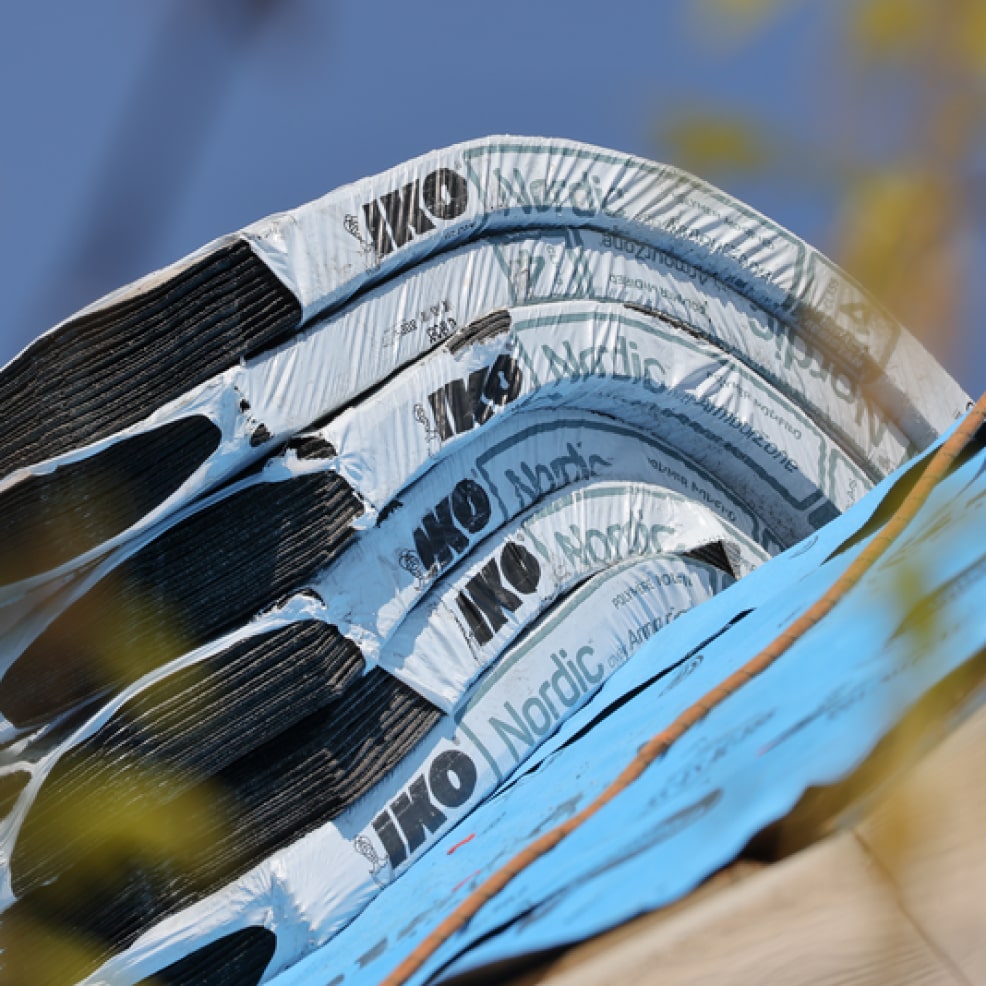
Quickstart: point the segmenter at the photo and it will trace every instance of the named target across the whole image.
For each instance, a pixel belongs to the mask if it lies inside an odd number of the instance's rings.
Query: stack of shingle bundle
[[[441,150],[250,227],[110,296],[44,335],[0,372],[0,873],[0,959],[10,981],[77,982],[110,962],[114,982],[247,983],[268,979],[335,934],[481,800],[663,626],[836,517],[893,470],[928,445],[967,407],[967,397],[910,336],[817,252],[752,210],[689,175],[645,160],[559,140],[492,138]]]

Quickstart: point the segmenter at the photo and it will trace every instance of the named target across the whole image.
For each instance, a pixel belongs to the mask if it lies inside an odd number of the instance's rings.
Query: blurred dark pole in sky
[[[28,312],[29,325],[42,328],[55,324],[109,291],[148,272],[150,248],[176,208],[220,109],[239,57],[274,15],[297,0],[173,0],[164,16],[159,35],[128,97],[96,182],[85,199],[87,209],[77,227],[81,232],[67,247],[36,294]]]

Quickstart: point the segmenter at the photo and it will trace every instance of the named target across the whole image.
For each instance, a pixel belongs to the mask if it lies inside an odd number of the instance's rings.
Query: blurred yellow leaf
[[[696,33],[704,39],[725,40],[733,42],[762,27],[767,20],[783,8],[792,6],[795,0],[700,0],[689,7]]]
[[[790,0],[706,0],[710,7],[717,8],[720,13],[737,18],[746,19],[760,19],[774,12],[777,7],[790,2]]]
[[[174,867],[190,866],[211,847],[210,837],[221,831],[225,824],[222,792],[207,781],[188,789],[187,778],[175,777],[160,765],[139,766],[131,764],[114,779],[88,790],[81,784],[77,812],[68,807],[56,818],[48,819],[49,838],[58,842],[61,829],[63,842],[78,842],[77,858],[85,863],[79,869],[106,870],[108,859],[119,858],[141,859],[150,866],[163,861]],[[106,805],[107,811],[93,811],[100,804]],[[169,789],[178,793],[167,796]]]
[[[4,917],[6,928],[5,950],[0,959],[0,977],[4,983],[18,984],[76,982],[80,970],[95,968],[103,956],[99,944],[59,926],[51,926],[43,920],[8,913]]]
[[[970,0],[965,6],[964,16],[957,28],[956,44],[969,69],[986,77],[986,0]]]
[[[835,254],[838,261],[901,319],[918,337],[938,336],[938,350],[942,352],[955,319],[955,308],[962,268],[952,232],[957,222],[958,203],[945,175],[901,168],[872,174],[851,184],[840,218]]]
[[[929,21],[933,18],[947,16],[945,9],[949,5],[927,0],[860,0],[852,9],[850,24],[851,37],[862,53],[871,57],[885,57],[911,53],[917,50],[926,36]]]
[[[913,237],[915,225],[920,223],[934,195],[933,184],[918,172],[901,169],[871,173],[853,183],[849,190],[843,215],[839,252],[843,260],[865,283],[874,288],[889,278],[902,259],[901,252],[902,243]]]
[[[741,120],[730,117],[710,117],[694,116],[669,125],[662,133],[663,142],[672,154],[675,164],[703,176],[708,176],[726,171],[733,173],[747,173],[759,171],[768,163],[764,138],[755,128]]]

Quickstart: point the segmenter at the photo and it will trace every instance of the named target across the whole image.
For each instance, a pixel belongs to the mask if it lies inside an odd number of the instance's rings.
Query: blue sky
[[[0,16],[0,85],[3,128],[0,181],[4,234],[0,240],[0,282],[7,309],[0,333],[0,364],[51,324],[109,290],[179,257],[212,238],[435,147],[490,133],[540,134],[573,138],[677,163],[661,132],[696,109],[721,116],[755,117],[765,127],[777,160],[769,178],[711,177],[824,250],[838,193],[803,146],[825,148],[856,139],[877,155],[892,143],[908,104],[895,91],[859,91],[839,52],[835,34],[838,9],[848,0],[793,0],[761,30],[739,41],[703,0],[499,0],[495,3],[443,0],[266,0],[34,0],[29,4],[4,4]],[[986,388],[986,356],[974,313],[986,311],[986,286],[974,277],[962,302],[963,324],[955,347],[935,353],[974,396]],[[870,112],[874,125],[845,131],[848,105]],[[967,245],[977,267],[986,263],[983,223]],[[253,31],[243,28],[250,9],[257,13]]]

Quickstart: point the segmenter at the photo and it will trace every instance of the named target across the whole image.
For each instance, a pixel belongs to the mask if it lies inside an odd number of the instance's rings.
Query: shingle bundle
[[[0,372],[0,743],[1,958],[9,981],[75,982],[109,961],[114,982],[262,982],[332,936],[483,797],[661,627],[841,513],[962,413],[968,399],[912,338],[814,250],[745,206],[675,169],[565,141],[492,138],[439,151],[225,238],[55,327]],[[40,958],[36,942],[54,937],[73,946]]]

